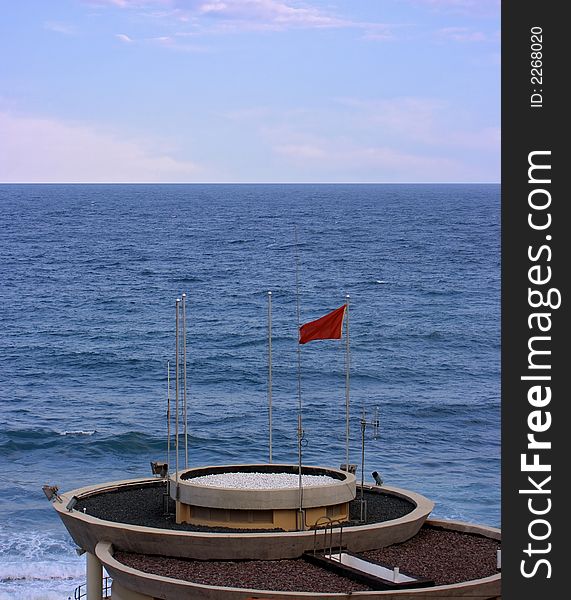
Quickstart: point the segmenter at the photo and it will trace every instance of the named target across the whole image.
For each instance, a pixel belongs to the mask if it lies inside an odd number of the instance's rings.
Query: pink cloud
[[[358,180],[360,174],[378,173],[378,181],[490,181],[499,178],[500,127],[478,125],[472,122],[472,114],[456,110],[447,103],[436,99],[411,97],[375,100],[341,99],[333,110],[339,122],[346,125],[350,134],[344,135],[339,132],[325,133],[320,127],[320,115],[307,110],[297,114],[260,113],[264,123],[259,133],[273,153],[297,169],[310,175],[312,171],[332,180]]]
[[[501,3],[500,0],[408,0],[415,4],[424,5],[435,10],[441,11],[474,15],[475,14],[495,14],[499,13]]]
[[[489,40],[489,36],[485,32],[478,31],[465,27],[449,27],[438,30],[437,36],[442,39],[463,42],[484,42]]]
[[[471,125],[470,116],[457,110],[447,102],[432,98],[410,97],[398,97],[375,100],[363,100],[355,98],[348,98],[337,100],[340,104],[353,110],[352,123],[360,129],[378,129],[380,135],[389,133],[404,141],[411,141],[435,147],[463,148],[467,149],[497,151],[500,143],[500,127],[476,127]]]
[[[76,35],[76,30],[74,26],[70,24],[62,22],[56,21],[48,21],[44,23],[44,28],[48,30],[53,32],[71,36]]]
[[[115,34],[115,37],[119,40],[124,43],[133,43],[134,40],[126,34],[121,33],[119,34]]]
[[[213,16],[227,20],[254,21],[278,27],[294,26],[299,27],[326,28],[347,26],[347,21],[331,15],[326,14],[313,7],[307,6],[302,7],[293,5],[277,0],[240,0],[233,2],[225,2],[221,0],[211,0],[198,6],[198,14]]]
[[[16,115],[0,111],[0,181],[7,182],[183,182],[196,180],[202,171],[198,165],[190,161],[180,159],[156,149],[160,145],[160,141],[125,139],[115,132],[110,133],[88,125],[69,123],[53,119]]]
[[[164,6],[168,6],[172,4],[172,0],[83,0],[85,4],[93,6],[112,6],[123,9],[136,8],[143,8],[157,5]]]
[[[360,146],[347,140],[340,139],[314,140],[310,142],[293,144],[279,144],[273,147],[273,151],[299,167],[303,167],[309,171],[327,169],[335,181],[341,173],[341,179],[346,181],[359,179],[359,173],[376,171],[378,181],[463,181],[477,177],[472,167],[449,157],[436,155],[432,152],[428,154],[413,153],[382,145],[372,146]]]
[[[277,31],[289,29],[317,29],[350,28],[364,31],[367,39],[385,40],[391,37],[389,24],[353,21],[322,10],[307,2],[303,4],[293,3],[289,0],[203,0],[192,2],[182,2],[178,0],[90,0],[100,6],[113,6],[123,9],[157,9],[143,14],[151,18],[169,18],[174,21],[185,23],[191,22],[197,31],[204,33],[218,33],[242,31]]]
[[[284,156],[305,161],[306,160],[312,160],[316,159],[321,160],[325,158],[329,158],[329,155],[325,148],[321,147],[317,144],[305,143],[291,143],[289,144],[278,145],[273,148],[274,152]]]
[[[191,44],[186,41],[187,37],[193,37],[191,36],[180,35],[175,34],[174,36],[161,36],[145,39],[144,42],[158,46],[162,48],[179,52],[200,53],[206,53],[211,51],[207,46],[196,44]]]

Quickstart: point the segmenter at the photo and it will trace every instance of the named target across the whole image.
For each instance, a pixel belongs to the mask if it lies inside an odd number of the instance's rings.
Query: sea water
[[[0,599],[66,599],[84,579],[85,556],[77,557],[74,545],[40,488],[48,482],[66,490],[95,483],[150,475],[150,460],[166,460],[167,361],[175,362],[175,300],[186,292],[189,461],[191,465],[265,462],[268,458],[267,361],[267,292],[272,290],[273,350],[273,461],[297,462],[298,371],[297,366],[297,300],[302,324],[341,306],[349,293],[351,462],[361,465],[361,418],[365,410],[365,481],[372,483],[371,471],[379,471],[386,484],[418,491],[437,502],[432,516],[500,526],[500,187],[496,185],[11,185],[0,187]],[[345,341],[314,341],[301,347],[301,396],[304,434],[303,462],[336,467],[345,462]],[[372,423],[376,413],[379,419],[378,434]]]

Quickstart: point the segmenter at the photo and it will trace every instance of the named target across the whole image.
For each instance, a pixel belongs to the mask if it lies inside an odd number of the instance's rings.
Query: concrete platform
[[[312,598],[318,600],[335,600],[354,597],[366,600],[432,600],[454,598],[469,598],[473,600],[498,600],[501,596],[501,577],[499,573],[485,578],[448,585],[442,585],[433,587],[392,591],[358,591],[346,593],[279,592],[275,591],[198,584],[144,572],[127,566],[114,558],[114,546],[109,542],[102,541],[97,544],[96,555],[113,579],[112,600],[151,600],[158,598],[173,600],[185,600],[189,598],[200,600],[250,600],[254,598],[261,600],[291,600],[295,598]],[[499,538],[500,533],[497,529],[451,521],[434,521],[429,524],[448,530],[470,532],[484,537]]]
[[[297,531],[250,533],[219,533],[170,530],[106,521],[76,510],[67,511],[66,506],[73,497],[78,498],[132,486],[157,485],[155,477],[120,481],[85,487],[61,494],[62,502],[55,501],[53,505],[76,544],[88,552],[94,553],[98,541],[105,540],[122,550],[139,553],[208,560],[260,559],[264,560],[300,557],[305,551],[313,549],[314,531]],[[404,541],[416,534],[434,507],[434,503],[420,494],[388,486],[381,487],[367,486],[369,492],[390,494],[403,498],[414,504],[414,510],[400,518],[380,523],[356,526],[345,526],[343,532],[343,542],[350,550],[358,552],[381,547]]]
[[[170,476],[170,496],[176,503],[176,521],[204,525],[221,526],[232,526],[245,529],[265,529],[278,528],[290,531],[300,529],[300,490],[296,482],[299,471],[296,464],[247,464],[207,466],[180,471]],[[302,521],[305,528],[310,528],[317,523],[332,519],[346,522],[349,518],[349,504],[356,496],[356,480],[353,474],[337,469],[303,465],[302,475],[320,479],[320,485],[303,485],[301,499],[303,510]],[[203,477],[227,475],[230,480],[232,474],[248,476],[253,479],[258,475],[291,475],[292,485],[280,487],[254,488],[203,484]]]

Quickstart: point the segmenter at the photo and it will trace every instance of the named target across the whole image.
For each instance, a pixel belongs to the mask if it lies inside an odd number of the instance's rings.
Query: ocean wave
[[[78,561],[70,562],[60,560],[56,561],[44,561],[22,562],[20,559],[12,561],[4,561],[0,566],[0,583],[20,581],[43,581],[64,580],[79,579],[85,577],[85,568],[83,559],[78,557]]]
[[[15,531],[4,528],[0,536],[0,578],[8,577],[12,571],[8,572],[6,565],[11,561],[31,561],[41,563],[42,561],[48,563],[55,557],[63,559],[69,559],[75,562],[76,556],[74,550],[74,546],[66,532],[56,533],[48,531]]]
[[[35,429],[12,430],[8,429],[3,431],[0,435],[0,450],[6,452],[10,451],[23,450],[27,451],[40,448],[45,448],[49,447],[54,437],[60,437],[60,433],[51,430]]]
[[[0,600],[61,600],[73,597],[74,589],[85,582],[85,559],[77,557],[73,559],[63,559],[55,555],[52,560],[44,561],[3,560],[0,566]]]
[[[22,450],[31,451],[41,449],[48,449],[56,451],[65,448],[84,448],[88,446],[90,452],[99,453],[114,452],[112,453],[135,454],[142,452],[152,452],[162,448],[163,440],[150,433],[135,430],[119,432],[103,432],[96,430],[72,430],[58,431],[47,429],[26,429],[4,431],[0,437],[0,448],[3,452]]]
[[[256,241],[256,239],[252,238],[248,239],[237,239],[229,240],[227,243],[230,245],[241,245],[251,243]]]
[[[90,450],[103,454],[107,454],[109,452],[121,455],[140,455],[153,454],[159,451],[164,451],[165,441],[165,436],[158,437],[141,431],[128,431],[115,434],[107,434],[103,437],[99,438],[95,438],[89,442]]]
[[[99,455],[116,454],[133,456],[148,455],[164,451],[166,440],[166,431],[158,434],[136,430],[113,432],[109,432],[73,430],[60,432],[51,430],[35,430],[16,430],[8,431],[4,435],[10,439],[0,444],[0,450],[7,450],[25,449],[29,452],[35,449],[49,448],[55,451],[65,448],[88,448],[90,453]],[[202,430],[196,429],[196,423],[189,428],[189,440],[191,444],[214,443],[209,428],[214,425],[218,426],[239,423],[243,417],[242,411],[232,416],[223,410],[223,404],[214,418],[201,414]],[[166,417],[163,425],[166,429]],[[33,440],[41,440],[35,444]],[[0,555],[2,550],[0,542]]]
[[[102,349],[93,348],[89,349],[68,349],[53,345],[41,346],[30,345],[26,347],[22,346],[19,350],[23,352],[34,354],[35,360],[34,371],[27,375],[37,375],[45,379],[54,368],[69,368],[80,369],[84,371],[123,371],[136,368],[139,375],[155,368],[156,360],[151,357],[130,356],[122,349],[114,350],[109,347]],[[101,340],[106,338],[96,334],[92,340]],[[40,371],[38,367],[47,368],[51,371],[46,372]]]
[[[257,347],[261,347],[266,345],[268,341],[264,338],[257,338],[253,339],[245,339],[237,341],[232,341],[231,347],[234,349],[242,348]]]

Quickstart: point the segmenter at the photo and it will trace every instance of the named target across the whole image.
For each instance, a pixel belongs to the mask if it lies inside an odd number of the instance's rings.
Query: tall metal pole
[[[272,463],[272,292],[268,290],[268,408],[269,430],[269,463]]]
[[[167,361],[167,470],[170,469],[170,456],[171,434],[170,425],[171,425],[170,402],[170,361]]]
[[[350,427],[350,354],[349,307],[350,296],[347,293],[346,298],[346,323],[345,321],[346,329],[346,397],[345,399],[346,409],[346,468],[349,472],[349,449]]]
[[[175,461],[177,492],[178,495],[179,463],[179,430],[178,426],[179,416],[179,377],[180,379],[179,370],[179,323],[180,303],[180,299],[177,298],[175,304],[176,320],[176,326],[175,343],[176,347],[175,360],[175,455],[176,453]]]
[[[295,251],[296,273],[296,302],[297,324],[297,373],[298,411],[298,424],[297,428],[298,450],[299,497],[299,511],[300,529],[303,529],[302,513],[303,505],[302,468],[302,443],[303,435],[302,412],[301,379],[301,346],[299,339],[301,322],[300,309],[300,292],[299,269],[298,238],[297,225],[295,228]]]
[[[187,368],[186,345],[186,293],[182,293],[182,335],[183,339],[182,343],[183,347],[183,407],[184,429],[185,464],[185,468],[188,468],[188,429],[187,406]]]
[[[363,406],[363,411],[361,421],[361,483],[360,506],[360,517],[361,521],[365,521],[364,487],[364,475],[365,453],[365,432],[366,426],[365,409]]]

